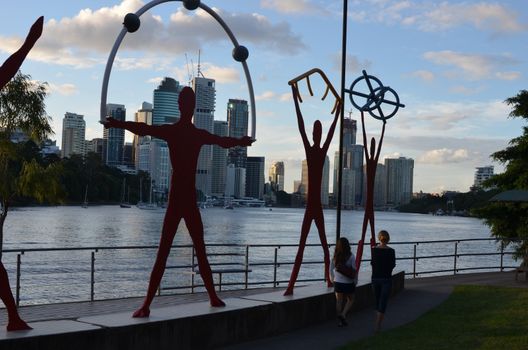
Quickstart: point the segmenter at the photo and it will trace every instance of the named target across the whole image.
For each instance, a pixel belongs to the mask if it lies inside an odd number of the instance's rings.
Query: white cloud
[[[218,83],[224,84],[229,83],[235,83],[240,82],[240,75],[239,70],[234,68],[228,67],[223,67],[217,66],[213,64],[207,63],[202,63],[202,71],[205,77],[209,77],[214,79]]]
[[[517,71],[512,71],[508,72],[496,72],[495,75],[498,79],[503,80],[516,80],[520,78],[521,77],[521,73]]]
[[[484,90],[484,88],[483,87],[479,87],[471,88],[466,86],[458,85],[459,86],[454,86],[450,88],[450,92],[457,94],[460,94],[468,96],[470,95],[474,95]]]
[[[255,96],[255,100],[258,101],[265,101],[272,100],[277,98],[277,94],[275,92],[271,91],[267,90],[269,91],[264,91],[262,94]]]
[[[281,13],[290,14],[328,14],[328,11],[324,8],[308,0],[261,0],[260,3],[263,8],[274,10]]]
[[[497,78],[508,80],[517,78],[516,72],[503,73],[495,72],[497,66],[505,66],[515,64],[518,62],[508,55],[494,56],[462,53],[448,50],[443,51],[428,51],[423,54],[424,58],[438,65],[451,66],[462,72],[465,77],[469,79],[474,80]],[[454,73],[451,75],[458,77],[459,73]]]
[[[57,93],[61,95],[68,96],[70,96],[78,93],[78,91],[77,87],[73,84],[66,83],[57,85],[57,84],[50,83],[48,84],[49,92],[52,93]]]
[[[372,62],[366,59],[362,61],[355,55],[347,54],[346,61],[346,72],[359,72],[362,70],[367,70],[372,66]],[[341,51],[331,56],[332,69],[336,71],[341,71],[342,57]]]
[[[418,161],[422,163],[440,164],[447,163],[458,163],[467,160],[469,157],[469,153],[467,149],[453,149],[443,148],[441,149],[436,149],[428,151],[426,153],[419,157]]]
[[[433,80],[434,80],[435,77],[433,73],[429,71],[425,70],[418,70],[411,73],[411,76],[416,77],[425,81],[429,82]]]

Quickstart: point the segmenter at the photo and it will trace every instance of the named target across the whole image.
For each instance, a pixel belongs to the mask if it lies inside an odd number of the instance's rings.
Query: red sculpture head
[[[314,145],[315,145],[319,146],[321,141],[322,133],[322,125],[320,121],[318,120],[316,120],[313,125],[313,137]]]
[[[195,102],[195,94],[191,87],[184,87],[179,95],[178,101],[179,107],[181,114],[181,120],[190,122],[192,118],[194,112],[196,100]]]

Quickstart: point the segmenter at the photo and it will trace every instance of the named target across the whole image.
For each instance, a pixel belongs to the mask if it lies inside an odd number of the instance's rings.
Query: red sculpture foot
[[[288,288],[284,293],[283,295],[286,296],[293,295],[293,287],[292,289]]]
[[[10,321],[7,326],[7,331],[13,331],[28,330],[32,329],[26,322],[21,319],[17,319],[17,320]]]
[[[150,313],[150,309],[147,307],[141,307],[141,308],[135,311],[133,315],[134,318],[145,318],[149,317]]]
[[[221,299],[217,298],[212,298],[210,302],[210,305],[213,307],[221,307],[225,306],[225,304]]]

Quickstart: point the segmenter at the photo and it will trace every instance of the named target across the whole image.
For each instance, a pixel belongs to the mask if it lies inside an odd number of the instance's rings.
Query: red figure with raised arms
[[[17,72],[31,49],[42,34],[44,17],[40,16],[32,26],[26,39],[22,46],[5,61],[0,68],[0,89],[2,89],[13,77]],[[6,327],[8,331],[33,329],[29,325],[20,318],[16,306],[9,284],[8,274],[0,260],[0,298],[5,304],[8,315],[8,323]]]
[[[195,127],[191,122],[195,107],[195,92],[189,87],[184,87],[180,93],[178,101],[181,114],[180,120],[173,124],[154,126],[142,123],[119,121],[109,117],[104,125],[107,128],[123,128],[141,136],[148,135],[167,141],[172,167],[172,176],[168,204],[164,220],[158,252],[150,278],[148,290],[143,304],[132,316],[137,317],[148,317],[150,313],[150,306],[163,275],[170,249],[180,221],[184,219],[193,242],[198,262],[200,273],[209,296],[211,305],[216,307],[225,305],[215,292],[211,269],[206,254],[203,225],[196,200],[195,178],[198,158],[202,145],[209,145],[214,144],[226,148],[237,146],[250,146],[255,141],[247,136],[241,138],[221,137]]]
[[[338,102],[334,119],[329,129],[327,137],[321,148],[322,130],[322,123],[318,120],[315,121],[313,127],[313,145],[311,145],[306,134],[303,117],[299,105],[299,92],[296,84],[291,84],[293,93],[298,124],[299,129],[305,150],[308,168],[308,182],[307,201],[306,208],[302,224],[300,242],[289,283],[284,295],[291,295],[301,266],[304,250],[307,238],[313,220],[318,230],[321,243],[323,248],[325,268],[325,279],[330,288],[332,284],[329,273],[329,251],[326,237],[323,212],[321,200],[321,189],[323,170],[327,152],[335,130],[336,124],[340,114],[340,102]]]

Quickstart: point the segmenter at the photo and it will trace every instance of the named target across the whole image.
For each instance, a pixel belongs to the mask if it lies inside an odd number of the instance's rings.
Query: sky
[[[503,172],[503,165],[492,161],[490,154],[506,147],[509,141],[522,133],[522,121],[507,117],[511,109],[503,101],[527,88],[528,2],[519,0],[491,1],[431,1],[349,0],[348,7],[345,86],[347,90],[363,69],[395,90],[404,106],[388,122],[380,158],[407,156],[414,159],[414,192],[468,191],[473,182],[475,166],[495,165],[495,172]],[[343,2],[316,0],[209,0],[202,2],[216,11],[232,30],[239,43],[249,49],[248,64],[254,87],[256,102],[256,142],[248,151],[249,156],[266,156],[266,177],[272,161],[285,161],[285,190],[293,191],[293,181],[301,179],[301,161],[305,158],[288,81],[315,67],[324,71],[335,88],[340,91],[341,75]],[[51,117],[57,145],[61,144],[62,119],[67,111],[85,116],[87,139],[102,137],[103,127],[98,123],[102,81],[108,56],[121,29],[124,15],[135,12],[149,2],[138,0],[19,0],[2,2],[0,14],[0,63],[20,47],[32,23],[42,14],[45,19],[43,34],[21,67],[21,71],[35,80],[48,83],[47,112]],[[186,86],[197,70],[200,51],[200,68],[205,77],[216,79],[217,90],[215,120],[225,120],[228,98],[250,99],[242,65],[231,58],[232,43],[215,20],[206,11],[186,11],[180,1],[168,1],[152,8],[141,16],[141,26],[137,32],[127,34],[117,53],[110,77],[107,102],[126,105],[127,120],[131,120],[143,101],[152,102],[152,93],[164,76],[170,76]],[[332,120],[330,97],[323,101],[324,81],[315,77],[310,80],[315,94],[311,97],[304,82],[299,83],[307,135],[311,138],[313,122],[317,119],[323,122],[323,139]],[[367,136],[379,138],[381,122],[367,115],[366,120]],[[345,104],[346,115],[358,120],[360,115],[346,96]],[[338,145],[337,131],[328,153],[333,170],[333,158]],[[131,142],[132,135],[127,132],[126,139]]]

